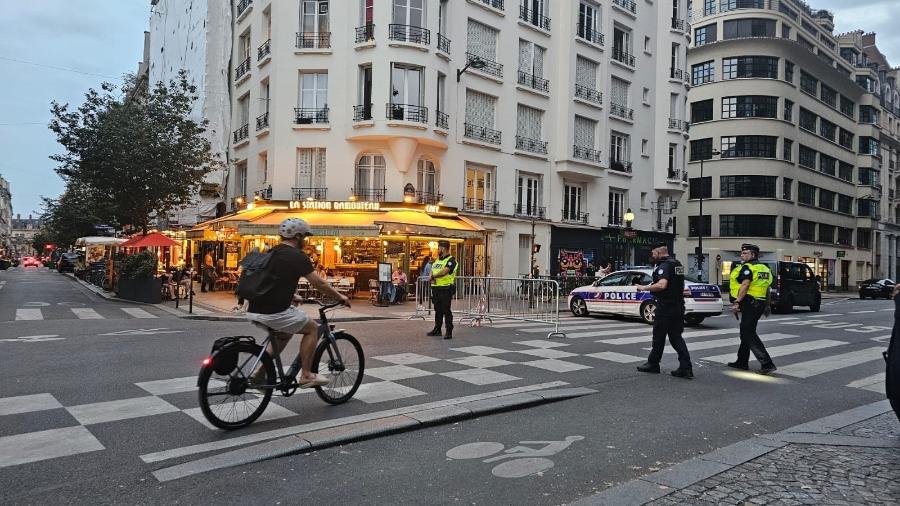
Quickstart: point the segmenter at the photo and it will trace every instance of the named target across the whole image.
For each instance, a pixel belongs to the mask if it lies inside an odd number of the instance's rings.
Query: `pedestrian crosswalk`
[[[90,320],[117,319],[155,319],[166,313],[156,314],[147,309],[136,307],[127,307],[107,306],[103,309],[88,307],[74,307],[52,306],[46,307],[16,308],[13,314],[6,313],[0,308],[0,321],[11,319],[15,321],[34,321],[67,319]]]

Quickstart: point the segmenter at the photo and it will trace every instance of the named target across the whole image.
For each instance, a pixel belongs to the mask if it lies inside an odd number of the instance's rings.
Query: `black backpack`
[[[237,285],[236,294],[240,297],[252,301],[266,295],[276,284],[279,278],[269,267],[274,252],[274,248],[265,253],[257,252],[252,252],[245,256],[241,263],[242,271]]]

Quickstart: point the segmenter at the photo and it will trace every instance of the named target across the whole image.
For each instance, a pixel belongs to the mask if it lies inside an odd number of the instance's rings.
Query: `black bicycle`
[[[285,373],[279,355],[271,356],[266,345],[274,338],[271,329],[265,340],[258,344],[253,336],[235,336],[219,338],[215,341],[210,356],[205,359],[198,378],[200,408],[207,420],[216,427],[229,430],[245,427],[262,415],[276,389],[287,398],[294,394],[299,387],[296,377],[300,370],[300,352]],[[327,403],[336,405],[346,402],[356,393],[364,377],[364,354],[361,346],[356,338],[342,330],[336,330],[328,322],[326,312],[342,305],[342,303],[322,304],[314,299],[308,299],[303,302],[319,304],[318,344],[313,357],[312,372],[328,376],[332,381],[327,385],[315,388],[317,395]]]

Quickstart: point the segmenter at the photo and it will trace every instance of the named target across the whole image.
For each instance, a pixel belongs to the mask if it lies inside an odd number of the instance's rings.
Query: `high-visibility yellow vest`
[[[761,263],[755,262],[742,264],[738,267],[732,269],[730,277],[730,294],[732,298],[737,298],[739,289],[741,284],[737,280],[740,273],[749,268],[751,272],[751,281],[747,294],[756,299],[766,300],[769,287],[773,281],[771,273],[767,266]]]
[[[436,260],[432,265],[432,285],[437,287],[448,286],[454,286],[455,282],[456,274],[460,265],[457,263],[453,271],[442,277],[436,277],[437,274],[444,269],[446,265],[453,257],[449,255],[443,259]]]

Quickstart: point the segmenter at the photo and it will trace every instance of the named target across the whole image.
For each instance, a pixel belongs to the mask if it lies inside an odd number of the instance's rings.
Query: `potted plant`
[[[141,302],[152,303],[161,303],[161,279],[153,277],[156,271],[157,262],[156,255],[149,251],[145,251],[140,253],[126,257],[122,262],[120,277],[118,281],[117,294],[120,298]]]

